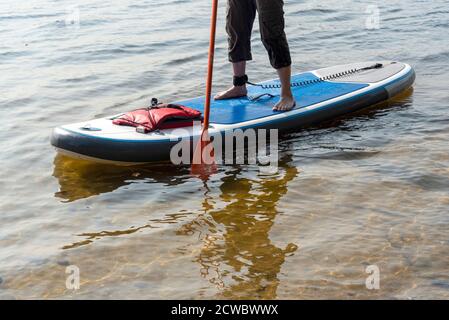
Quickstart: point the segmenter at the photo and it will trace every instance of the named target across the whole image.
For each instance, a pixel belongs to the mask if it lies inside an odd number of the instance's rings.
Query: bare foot
[[[275,111],[289,111],[293,109],[296,105],[296,103],[293,97],[291,96],[284,96],[286,97],[281,97],[280,101],[273,107],[274,112]]]
[[[245,85],[241,86],[234,86],[227,90],[219,93],[213,98],[216,100],[221,100],[235,98],[242,97],[247,95],[247,90]]]

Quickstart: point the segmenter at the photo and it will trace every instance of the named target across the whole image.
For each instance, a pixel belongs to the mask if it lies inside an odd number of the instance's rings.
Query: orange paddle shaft
[[[206,85],[206,93],[204,113],[203,131],[208,129],[209,125],[209,121],[211,98],[212,88],[213,70],[214,58],[215,44],[216,30],[217,18],[218,4],[218,0],[213,0],[211,21],[210,38],[209,52],[208,61],[207,80]]]

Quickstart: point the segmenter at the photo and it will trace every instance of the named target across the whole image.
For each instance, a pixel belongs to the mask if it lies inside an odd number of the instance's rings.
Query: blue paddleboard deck
[[[244,97],[235,99],[219,100],[212,101],[211,106],[210,122],[218,124],[235,124],[270,116],[280,113],[272,110],[273,106],[279,98],[279,89],[264,89],[258,86],[249,85],[248,90],[248,97]],[[365,88],[368,84],[323,81],[304,86],[296,87],[292,87],[292,92],[296,101],[296,109],[313,105],[325,101]],[[184,100],[179,102],[180,104],[199,110],[203,112],[205,99],[203,96],[195,99]],[[300,82],[319,79],[314,73],[308,72],[292,76],[292,82]],[[274,80],[262,83],[265,85],[272,85],[279,84],[279,80]],[[275,97],[264,96],[256,100],[251,100],[267,92]]]

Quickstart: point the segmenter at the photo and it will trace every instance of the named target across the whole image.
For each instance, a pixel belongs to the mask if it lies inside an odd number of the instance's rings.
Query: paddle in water
[[[193,155],[193,159],[191,169],[191,173],[205,179],[217,170],[215,159],[213,144],[208,133],[209,123],[210,109],[212,88],[213,70],[215,43],[216,27],[218,4],[218,0],[213,0],[211,20],[210,39],[208,59],[208,64],[206,86],[206,92],[204,112],[204,117],[201,135]]]

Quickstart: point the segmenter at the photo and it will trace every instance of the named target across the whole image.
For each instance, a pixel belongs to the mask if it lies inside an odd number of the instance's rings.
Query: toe
[[[282,102],[277,105],[277,110],[280,111],[284,111],[285,109],[285,103],[282,103]]]
[[[288,111],[292,110],[295,106],[295,104],[296,104],[294,100],[290,101],[289,101],[281,100],[283,101],[279,101],[273,108],[273,111]]]
[[[221,92],[217,94],[214,98],[216,100],[221,100],[226,98],[226,94],[228,93],[225,92]]]

